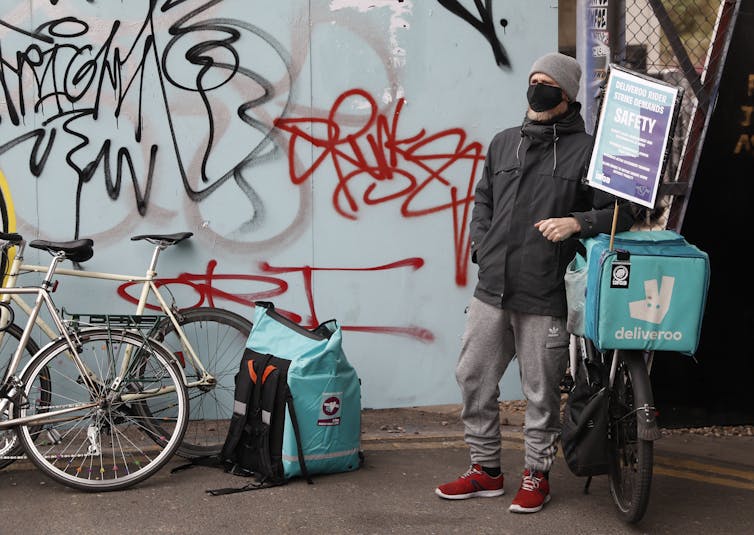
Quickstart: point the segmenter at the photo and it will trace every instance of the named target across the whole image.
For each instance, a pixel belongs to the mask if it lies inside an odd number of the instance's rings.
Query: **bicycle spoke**
[[[235,387],[235,376],[252,324],[243,317],[225,310],[206,307],[181,311],[179,322],[183,332],[204,366],[216,381],[212,384],[200,383],[189,388],[190,408],[189,425],[183,442],[178,452],[181,456],[190,457],[218,454],[223,446],[232,413]],[[158,329],[160,341],[170,349],[182,366],[189,382],[198,382],[202,374],[193,366],[173,324],[166,318]]]

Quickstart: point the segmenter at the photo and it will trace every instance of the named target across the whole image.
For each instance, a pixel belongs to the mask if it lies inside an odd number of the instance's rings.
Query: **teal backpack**
[[[276,311],[272,303],[256,302],[253,325],[246,347],[262,354],[268,354],[291,361],[286,374],[295,409],[305,466],[309,474],[345,472],[358,469],[364,460],[361,445],[361,384],[358,375],[347,359],[342,346],[342,331],[335,320],[328,321],[311,330],[302,327]],[[301,475],[298,443],[289,410],[286,415],[282,446],[282,461],[285,477],[289,478]]]
[[[698,346],[710,275],[709,255],[685,240],[683,236],[671,230],[616,233],[610,250],[610,236],[605,234],[584,240],[587,251],[587,274],[585,316],[585,335],[594,342],[599,350],[624,349],[674,351],[693,356]]]

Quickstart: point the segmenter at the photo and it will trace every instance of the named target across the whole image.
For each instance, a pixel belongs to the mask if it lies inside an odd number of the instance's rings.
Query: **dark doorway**
[[[754,283],[750,266],[750,245],[754,244],[754,97],[754,40],[750,37],[754,23],[754,0],[742,0],[721,80],[718,101],[713,111],[681,232],[691,242],[709,254],[711,267],[711,279],[699,348],[694,358],[672,353],[660,353],[655,356],[652,378],[656,404],[660,412],[660,424],[667,427],[754,424]]]

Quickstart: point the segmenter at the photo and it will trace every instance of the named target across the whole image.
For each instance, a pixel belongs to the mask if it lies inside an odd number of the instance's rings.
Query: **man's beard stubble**
[[[568,101],[563,100],[555,107],[545,111],[537,112],[528,107],[526,114],[527,118],[532,121],[542,123],[548,123],[553,121],[553,120],[562,116],[568,111]]]

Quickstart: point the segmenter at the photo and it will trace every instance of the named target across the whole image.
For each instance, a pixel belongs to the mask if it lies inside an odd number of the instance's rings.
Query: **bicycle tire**
[[[89,387],[74,362],[65,339],[59,338],[47,346],[31,363],[24,374],[24,390],[29,400],[34,400],[41,389],[40,375],[52,373],[51,403],[40,408],[33,402],[15,409],[18,417],[52,411],[58,408],[82,407],[44,423],[36,433],[30,426],[19,426],[18,433],[28,457],[42,472],[59,483],[79,490],[95,492],[121,490],[143,481],[161,469],[170,459],[182,441],[188,420],[188,396],[181,373],[167,349],[152,340],[148,342],[138,333],[121,329],[91,328],[78,331],[78,357],[84,362],[93,386]],[[161,392],[149,398],[154,409],[160,403],[169,410],[160,412],[160,429],[167,434],[156,439],[141,407],[145,401],[128,397],[151,392]],[[121,383],[114,382],[115,373],[121,369],[127,350],[132,360]]]
[[[650,379],[641,352],[625,352],[613,358],[620,358],[611,392],[610,405],[610,427],[609,456],[610,467],[608,474],[610,493],[624,521],[631,524],[637,523],[644,517],[649,501],[653,468],[653,441],[640,438],[637,419],[637,408],[645,406],[653,406]]]
[[[24,455],[23,447],[18,437],[16,429],[0,430],[0,470]],[[20,342],[24,330],[16,324],[11,324],[4,330],[0,347],[0,368],[4,377],[13,355]],[[20,366],[30,361],[32,356],[38,352],[39,348],[35,341],[30,338],[27,343]],[[0,419],[6,420],[8,414],[13,414],[11,405],[5,414],[0,415]],[[49,404],[49,395],[45,400]],[[44,396],[40,401],[45,402]]]
[[[177,454],[186,458],[218,455],[224,444],[233,410],[235,379],[252,325],[251,321],[236,313],[223,309],[211,307],[201,307],[178,311],[177,317],[179,324],[207,370],[217,380],[213,387],[189,387],[190,414],[187,432]],[[180,340],[170,319],[165,317],[158,327],[155,338],[162,342],[176,357],[183,367],[188,382],[198,380],[198,372],[186,357]]]

